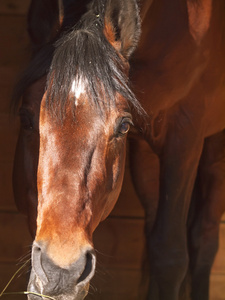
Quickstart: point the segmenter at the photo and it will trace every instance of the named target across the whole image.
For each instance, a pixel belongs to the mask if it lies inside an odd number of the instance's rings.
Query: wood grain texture
[[[15,151],[16,139],[17,141],[16,131],[13,130],[13,125],[10,124],[10,118],[9,114],[1,113],[0,111],[0,139],[1,143],[0,152],[0,161],[5,162],[10,162],[14,159],[13,158]]]
[[[15,211],[15,204],[13,199],[12,184],[12,162],[6,162],[8,161],[2,162],[0,160],[0,211]]]
[[[0,212],[0,262],[4,262],[13,263],[19,260],[28,254],[30,254],[30,249],[32,242],[27,226],[26,222],[26,218],[21,215],[17,213],[5,212]]]
[[[26,26],[26,18],[23,16],[11,16],[1,15],[0,20],[0,29],[1,45],[5,46],[1,46],[0,59],[0,63],[1,67],[7,67],[24,65],[24,63],[29,57],[29,52],[27,39]]]
[[[223,276],[225,276],[225,224],[223,223],[221,223],[220,227],[219,244],[219,250],[216,256],[212,270],[212,274],[217,274]],[[225,285],[225,278],[224,280],[224,287]],[[224,296],[225,298],[225,293]]]
[[[0,263],[0,293],[2,290],[4,288],[14,273],[21,267],[21,263]],[[23,268],[25,269],[21,270],[12,282],[10,286],[8,288],[6,292],[20,292],[26,290],[27,283],[28,277],[28,269],[30,268]],[[24,295],[6,295],[1,299],[6,300],[25,300],[28,298]]]
[[[0,3],[0,13],[3,14],[24,15],[27,13],[30,1],[31,0],[1,0]]]
[[[210,295],[209,299],[212,300],[224,300],[225,298],[225,276],[223,275],[213,274],[211,277]]]

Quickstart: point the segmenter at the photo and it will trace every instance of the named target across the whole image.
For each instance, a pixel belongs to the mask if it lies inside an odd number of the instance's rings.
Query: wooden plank
[[[30,248],[32,241],[30,235],[28,231],[26,219],[22,215],[15,213],[6,213],[0,212],[0,262],[14,262],[19,259],[26,255],[30,254]]]
[[[8,113],[9,115],[10,109],[10,105],[12,94],[13,87],[16,81],[16,78],[18,73],[18,69],[14,68],[16,67],[12,67],[2,66],[0,64],[0,79],[1,77],[0,84],[0,88],[1,92],[0,97],[0,112],[3,113]]]
[[[211,282],[210,289],[210,294],[209,299],[212,300],[225,300],[225,276],[222,276],[217,274],[213,274],[211,275],[210,284]]]
[[[30,4],[30,0],[1,0],[0,3],[0,14],[8,14],[19,15],[23,15],[27,14],[29,5]]]
[[[145,295],[146,295],[147,286],[142,284],[142,275],[140,271],[136,270],[120,270],[111,268],[113,269],[109,269],[104,273],[97,273],[91,283],[91,288],[90,286],[89,294],[86,299],[89,300],[142,300],[146,299]]]
[[[220,226],[219,243],[219,249],[215,259],[214,264],[212,270],[212,274],[217,274],[224,275],[225,277],[225,225],[223,222]],[[224,284],[225,286],[225,282],[224,280]]]
[[[24,65],[24,62],[30,57],[30,52],[27,47],[28,43],[28,40],[26,28],[26,20],[24,16],[1,16],[0,21],[0,32],[1,46],[0,53],[0,65],[5,67],[8,66],[19,66]]]
[[[6,285],[15,272],[22,266],[21,263],[15,262],[11,263],[0,263],[0,293]],[[6,292],[18,292],[25,291],[26,289],[28,277],[28,267],[24,267],[13,280],[12,282],[7,289]],[[25,296],[17,295],[5,295],[3,299],[8,300],[17,300],[15,299],[21,300],[25,300],[28,298],[24,295]]]
[[[221,221],[225,223],[225,212],[222,217]]]
[[[98,262],[103,265],[108,267],[119,268],[141,269],[140,268],[142,264],[145,253],[144,225],[143,220],[129,219],[123,219],[109,218],[102,222],[96,230],[94,236],[94,245],[98,255]]]
[[[0,139],[1,143],[0,152],[0,161],[3,162],[12,162],[14,157],[15,150],[17,138],[17,131],[15,127],[14,128],[15,124],[11,124],[10,119],[8,114],[0,113]]]
[[[0,211],[3,210],[7,211],[9,210],[16,211],[16,209],[13,197],[12,186],[12,162],[8,162],[6,161],[4,162],[0,161]]]

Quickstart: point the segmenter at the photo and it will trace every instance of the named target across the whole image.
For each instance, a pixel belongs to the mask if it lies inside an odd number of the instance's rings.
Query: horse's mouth
[[[74,287],[73,291],[69,292],[62,292],[61,295],[59,291],[54,295],[49,295],[47,292],[45,295],[44,289],[42,293],[37,287],[37,285],[36,280],[32,282],[29,282],[28,289],[28,295],[27,299],[30,300],[42,300],[40,299],[47,300],[82,300],[87,296],[89,289],[89,283],[85,284],[86,285],[78,284],[78,285]]]

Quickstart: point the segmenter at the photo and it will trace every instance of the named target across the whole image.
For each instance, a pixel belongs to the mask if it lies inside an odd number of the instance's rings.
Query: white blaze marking
[[[71,92],[74,94],[75,98],[75,105],[79,104],[78,103],[78,99],[80,98],[81,94],[84,94],[85,92],[85,82],[81,79],[77,79],[79,80],[73,80],[72,86],[71,88]]]

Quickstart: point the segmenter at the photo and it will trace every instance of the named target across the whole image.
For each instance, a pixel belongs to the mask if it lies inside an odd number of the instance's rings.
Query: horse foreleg
[[[159,160],[157,156],[146,141],[139,139],[135,140],[131,139],[130,142],[130,166],[132,179],[135,189],[140,200],[144,208],[146,216],[146,221],[148,225],[146,230],[150,233],[155,220],[156,213],[158,204],[159,184]]]
[[[133,184],[135,188],[137,194],[144,208],[145,212],[145,229],[146,241],[148,252],[150,247],[149,242],[151,233],[155,220],[157,210],[159,194],[159,160],[146,141],[139,139],[131,139],[130,142],[130,167]],[[142,286],[147,286],[149,279],[148,273],[149,271],[149,267],[146,268],[146,260],[144,263],[144,276],[148,278],[143,278]],[[152,299],[157,299],[157,290],[155,291],[153,286],[149,289],[151,289],[154,296]],[[141,289],[140,294],[140,299],[146,299],[143,296],[143,292]]]
[[[178,300],[182,282],[186,276],[189,260],[187,248],[187,234],[186,230],[187,222],[187,218],[190,202],[192,192],[203,145],[203,140],[196,134],[188,137],[179,132],[170,131],[172,135],[168,135],[162,152],[160,158],[160,192],[158,210],[155,224],[150,239],[150,254],[151,276],[154,281],[154,286],[157,286],[158,292],[158,299],[163,300]],[[148,299],[155,300],[150,289]]]
[[[211,137],[206,139],[199,169],[199,174],[197,184],[197,190],[196,201],[198,201],[194,223],[191,233],[191,248],[190,246],[192,281],[192,300],[209,300],[209,281],[211,269],[218,246],[219,225],[222,214],[225,210],[225,130]]]

